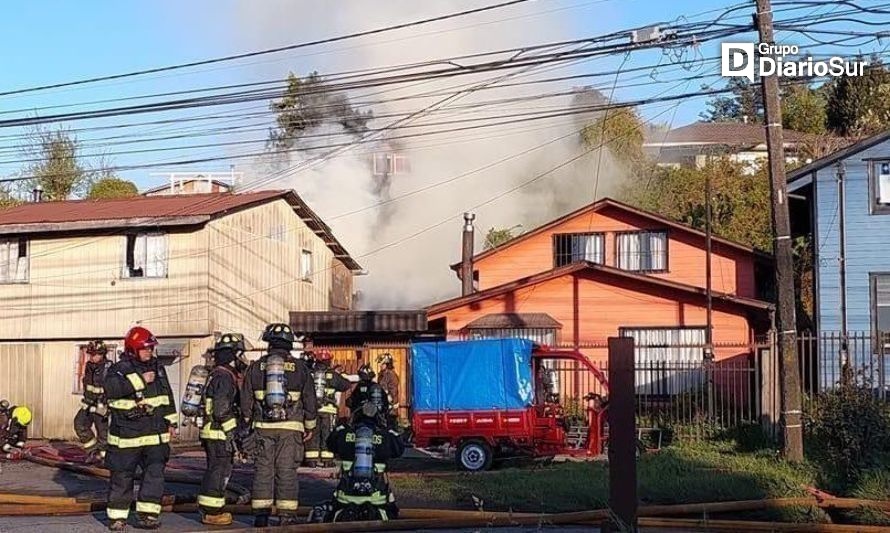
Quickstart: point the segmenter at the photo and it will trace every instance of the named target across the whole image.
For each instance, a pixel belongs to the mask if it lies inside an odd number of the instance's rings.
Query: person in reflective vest
[[[349,396],[346,401],[346,405],[350,411],[351,416],[356,416],[359,410],[368,402],[373,403],[377,408],[377,412],[386,419],[386,413],[390,412],[391,401],[388,394],[379,384],[374,381],[375,373],[369,364],[363,364],[357,372],[359,380],[352,389]]]
[[[387,418],[389,426],[394,429],[398,429],[398,423],[400,403],[400,378],[395,369],[393,356],[389,353],[384,353],[378,357],[379,371],[377,383],[387,392],[391,410],[387,412]]]
[[[32,420],[32,414],[29,408],[25,406],[10,406],[8,401],[2,400],[0,403],[0,446],[7,458],[20,458],[25,446],[27,439],[27,429]]]
[[[398,433],[386,427],[385,417],[373,402],[367,401],[353,415],[351,424],[337,426],[327,440],[327,446],[341,461],[340,478],[331,503],[313,510],[312,520],[317,521],[337,522],[393,519],[398,517],[398,509],[387,479],[386,470],[390,460],[401,456],[404,451],[404,445]]]
[[[87,454],[87,462],[98,462],[105,458],[107,443],[108,419],[108,410],[104,387],[105,376],[112,363],[107,358],[108,349],[102,340],[90,341],[85,350],[88,359],[85,365],[82,380],[83,396],[81,409],[77,413],[74,419],[74,428],[81,445]]]
[[[296,359],[291,353],[296,340],[291,328],[285,324],[269,324],[260,339],[268,344],[267,354],[251,364],[246,373],[241,393],[241,415],[248,418],[258,438],[251,506],[255,515],[254,527],[267,527],[273,504],[277,509],[282,525],[297,524],[298,492],[297,469],[304,457],[304,443],[310,439],[317,422],[317,400],[311,372],[303,359]]]
[[[307,466],[314,468],[318,466],[333,466],[334,454],[325,447],[326,440],[336,424],[336,420],[338,409],[337,392],[345,392],[352,384],[338,372],[330,368],[333,356],[327,349],[308,353],[307,360],[311,362],[315,385],[316,396],[319,402],[318,415],[318,422],[312,437],[307,444],[305,456]]]
[[[172,391],[164,368],[153,354],[158,342],[150,331],[142,327],[133,327],[124,338],[125,351],[121,360],[108,369],[104,388],[111,414],[108,435],[108,449],[105,463],[111,474],[110,487],[106,512],[109,519],[109,530],[122,530],[126,528],[129,510],[134,494],[134,480],[137,468],[142,467],[142,478],[136,503],[137,527],[145,529],[156,529],[160,527],[161,500],[164,490],[164,469],[170,453],[169,442],[178,422],[178,416]]]
[[[239,382],[246,366],[242,358],[245,350],[244,340],[241,335],[227,333],[221,336],[212,349],[214,367],[210,374],[203,397],[204,425],[201,429],[199,436],[206,455],[207,465],[198,498],[203,523],[216,526],[229,525],[233,522],[232,513],[224,512],[225,500],[225,489],[233,469],[235,449],[234,439],[240,418]]]

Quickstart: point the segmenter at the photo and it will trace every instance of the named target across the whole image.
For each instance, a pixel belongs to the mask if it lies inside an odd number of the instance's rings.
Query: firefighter
[[[249,418],[258,438],[252,498],[252,506],[255,516],[255,527],[267,527],[272,506],[276,506],[282,525],[297,524],[298,492],[297,469],[303,459],[305,442],[309,440],[316,426],[317,402],[312,375],[305,361],[294,358],[291,353],[296,339],[290,327],[285,324],[269,324],[260,339],[268,343],[267,353],[250,365],[246,373],[241,393],[241,415]]]
[[[177,424],[178,418],[172,391],[163,366],[153,354],[158,342],[149,330],[139,326],[131,328],[124,340],[125,351],[121,360],[110,367],[105,378],[105,392],[111,412],[106,466],[112,473],[107,508],[110,530],[125,530],[134,490],[134,477],[138,466],[142,468],[142,478],[136,504],[137,526],[144,529],[156,529],[160,527],[161,500],[164,490],[164,469],[170,453],[169,442]]]
[[[378,357],[377,361],[379,366],[378,383],[387,393],[390,404],[390,410],[387,414],[388,423],[391,428],[398,428],[398,418],[400,403],[400,378],[394,368],[394,361],[391,353],[384,353]]]
[[[398,517],[398,509],[395,504],[395,498],[389,486],[386,471],[389,461],[402,455],[405,447],[398,433],[387,428],[384,413],[378,412],[376,404],[369,400],[356,410],[350,423],[337,426],[328,438],[326,444],[341,460],[341,468],[339,480],[332,502],[314,509],[309,521],[332,522],[367,520],[387,520]]]
[[[369,364],[363,364],[358,371],[359,382],[355,384],[349,397],[346,402],[352,416],[356,416],[357,413],[367,401],[371,401],[377,408],[378,413],[390,413],[390,402],[387,393],[378,383],[374,382],[375,374],[373,370]]]
[[[215,344],[212,350],[214,368],[211,372],[203,396],[204,425],[199,434],[206,455],[207,465],[198,498],[203,523],[207,525],[230,525],[233,520],[231,513],[222,511],[225,504],[225,489],[233,469],[234,455],[236,450],[234,440],[240,418],[239,384],[246,365],[243,359],[245,348],[243,336],[235,334],[223,334]]]
[[[2,451],[12,457],[18,458],[24,449],[27,438],[27,428],[31,422],[32,418],[32,414],[29,408],[25,406],[10,406],[6,400],[2,400],[0,407],[0,443],[2,443]]]
[[[319,404],[318,411],[318,423],[306,448],[305,458],[309,467],[314,468],[320,465],[326,467],[333,466],[334,455],[325,446],[326,439],[335,426],[338,408],[336,393],[346,391],[352,384],[338,372],[330,368],[332,354],[326,350],[321,350],[317,352],[309,352],[307,360],[311,361],[316,395]]]
[[[85,350],[88,357],[84,370],[82,381],[83,393],[82,406],[74,418],[74,428],[80,442],[87,455],[87,462],[98,462],[105,458],[107,443],[108,411],[104,388],[105,376],[112,363],[107,359],[108,349],[102,340],[96,340],[88,343]]]

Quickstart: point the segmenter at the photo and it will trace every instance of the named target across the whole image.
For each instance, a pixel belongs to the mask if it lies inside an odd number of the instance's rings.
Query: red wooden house
[[[472,262],[475,290],[460,297],[437,303],[427,308],[431,324],[444,327],[451,338],[480,338],[504,336],[525,336],[546,344],[578,347],[594,360],[603,360],[608,336],[633,336],[638,343],[637,358],[641,361],[700,362],[704,356],[707,298],[705,277],[706,265],[706,242],[704,232],[610,199],[603,199],[515,238],[501,246],[465,259]],[[772,305],[758,298],[758,273],[769,269],[770,256],[728,240],[716,237],[712,238],[712,334],[716,361],[750,355],[755,337],[770,330]],[[460,274],[463,262],[452,266]]]

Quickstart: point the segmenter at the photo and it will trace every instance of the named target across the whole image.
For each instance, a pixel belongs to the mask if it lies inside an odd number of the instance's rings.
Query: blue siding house
[[[788,176],[789,203],[794,234],[811,236],[814,254],[815,274],[815,333],[823,337],[844,331],[874,336],[879,332],[890,332],[890,131],[863,140],[790,172]],[[866,343],[850,348],[852,362],[860,364],[877,359],[872,355],[879,343]],[[837,355],[823,348],[819,358],[822,367],[837,360]],[[844,303],[846,308],[846,329],[842,320]]]

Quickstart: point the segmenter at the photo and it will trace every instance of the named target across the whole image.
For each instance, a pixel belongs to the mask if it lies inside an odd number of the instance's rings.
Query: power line
[[[311,41],[274,48],[173,65],[91,78],[1,92],[0,96],[4,96],[64,87],[80,85],[171,71],[277,53],[357,38],[414,27],[435,22],[466,16],[525,3],[530,0],[510,0],[500,3],[400,24]]]

